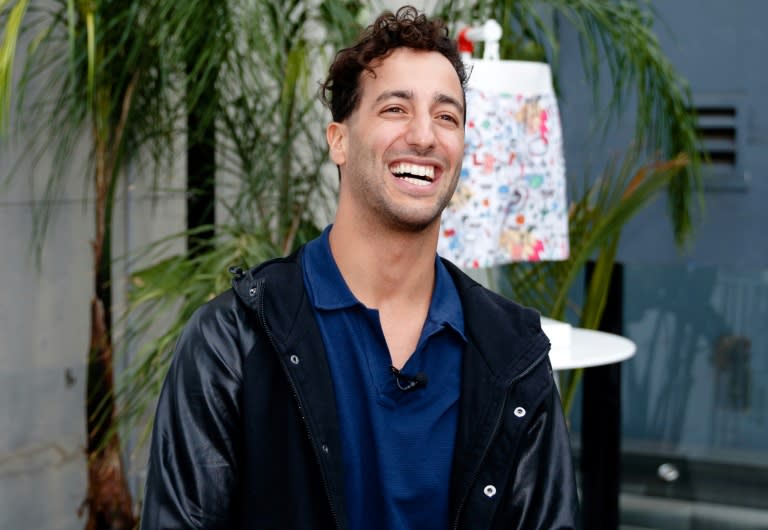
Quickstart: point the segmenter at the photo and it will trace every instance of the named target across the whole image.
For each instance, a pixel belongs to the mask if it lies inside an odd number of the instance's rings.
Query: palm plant
[[[88,350],[85,407],[88,484],[84,507],[88,510],[87,529],[131,528],[136,521],[123,467],[119,434],[113,427],[116,407],[113,375],[114,341],[111,292],[111,248],[112,214],[119,182],[127,161],[133,161],[156,178],[173,157],[169,147],[180,132],[177,126],[191,108],[207,105],[201,89],[223,61],[234,60],[232,35],[227,29],[228,7],[215,2],[178,3],[160,0],[140,1],[98,0],[2,0],[0,6],[3,37],[0,47],[0,126],[7,133],[14,98],[18,103],[16,128],[32,128],[30,145],[23,152],[35,161],[45,154],[53,153],[54,165],[46,183],[43,201],[35,213],[35,241],[41,244],[52,212],[51,203],[78,160],[77,141],[85,136],[89,142],[87,184],[94,193],[93,208],[91,332]],[[186,32],[209,34],[209,42],[204,54],[192,55]],[[22,75],[14,83],[14,65],[23,61]],[[210,27],[212,12],[220,24]],[[24,42],[29,43],[22,54],[17,47]],[[46,90],[35,91],[41,84]]]

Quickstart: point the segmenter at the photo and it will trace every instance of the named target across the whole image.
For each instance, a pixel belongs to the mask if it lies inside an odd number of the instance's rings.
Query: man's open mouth
[[[390,166],[390,170],[396,177],[418,186],[426,186],[434,181],[435,166],[429,165],[421,165],[417,164],[400,162],[401,163],[395,163]]]

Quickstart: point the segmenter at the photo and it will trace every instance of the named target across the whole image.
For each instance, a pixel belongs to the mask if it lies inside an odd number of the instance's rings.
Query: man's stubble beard
[[[377,217],[386,227],[399,232],[415,234],[431,229],[435,224],[439,224],[442,213],[450,202],[458,183],[458,176],[461,170],[460,166],[452,177],[452,183],[445,193],[438,196],[435,208],[432,212],[414,212],[413,208],[388,201],[385,194],[379,193],[370,193],[364,189],[369,180],[363,178],[357,180],[353,192],[360,195],[367,196],[371,214]],[[380,185],[378,189],[385,189],[385,185]]]

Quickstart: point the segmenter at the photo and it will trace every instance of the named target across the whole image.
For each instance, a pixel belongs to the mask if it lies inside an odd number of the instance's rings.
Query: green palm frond
[[[44,210],[36,214],[35,242],[41,243],[51,214],[50,207],[67,169],[77,169],[72,173],[90,175],[90,171],[72,165],[80,163],[74,146],[85,137],[96,135],[109,145],[110,165],[118,169],[129,158],[139,163],[138,173],[156,180],[175,157],[173,147],[178,137],[186,133],[181,125],[190,105],[195,105],[210,123],[219,112],[221,101],[203,98],[226,65],[240,62],[250,51],[239,45],[240,36],[230,29],[236,24],[241,2],[172,2],[168,0],[83,2],[72,0],[45,2],[5,0],[6,7],[0,13],[3,37],[0,53],[0,124],[7,124],[14,98],[21,126],[32,140],[24,153],[33,164],[44,155],[53,154],[53,170],[45,187]],[[21,76],[12,84],[14,64],[23,66]],[[199,49],[199,40],[190,35],[202,35],[205,46]],[[30,42],[26,48],[17,47],[16,42]]]
[[[29,0],[19,0],[9,11],[7,6],[10,0],[0,0],[0,11],[6,18],[2,41],[0,45],[0,133],[7,133],[8,117],[11,111],[11,103],[13,94],[14,72],[14,64],[16,60],[18,39],[22,30],[22,24],[29,4]]]

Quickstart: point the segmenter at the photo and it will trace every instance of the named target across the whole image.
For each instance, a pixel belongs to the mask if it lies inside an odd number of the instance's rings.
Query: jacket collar
[[[501,383],[509,383],[525,373],[531,365],[538,363],[549,352],[549,341],[541,329],[539,312],[523,307],[485,288],[447,260],[443,260],[457,287],[465,316],[466,332],[469,341],[475,345],[475,354],[480,356],[490,375]]]

